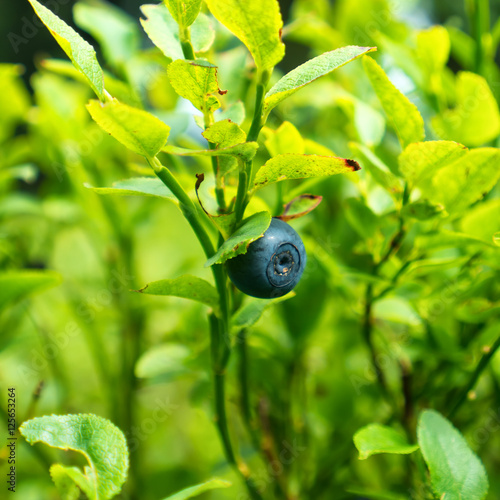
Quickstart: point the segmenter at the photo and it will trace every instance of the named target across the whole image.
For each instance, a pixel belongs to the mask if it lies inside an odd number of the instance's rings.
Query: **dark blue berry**
[[[226,264],[229,277],[236,287],[247,295],[259,298],[274,298],[283,296],[292,290],[297,284],[301,277],[305,267],[307,258],[303,242],[295,230],[287,223],[277,218],[273,218],[269,227],[262,237],[250,244],[246,253],[229,260]]]

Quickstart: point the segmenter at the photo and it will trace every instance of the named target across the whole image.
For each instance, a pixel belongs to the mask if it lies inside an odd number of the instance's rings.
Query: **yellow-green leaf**
[[[275,156],[266,162],[257,172],[254,183],[254,189],[259,189],[265,186],[279,181],[315,177],[329,176],[341,173],[350,173],[360,169],[358,163],[353,160],[333,157],[314,155],[288,154],[284,154]]]
[[[207,5],[216,19],[225,26],[246,45],[252,56],[258,69],[262,71],[273,68],[284,57],[285,47],[281,40],[281,30],[283,26],[278,0],[206,0]]]
[[[95,51],[92,46],[85,41],[79,34],[58,17],[36,0],[29,0],[35,12],[48,29],[78,70],[84,74],[88,82],[100,100],[105,100],[104,81],[103,72],[97,60]]]
[[[145,111],[121,103],[115,99],[109,103],[103,104],[94,100],[87,105],[87,108],[92,117],[98,124],[102,128],[130,150],[149,158],[153,158],[161,149],[167,141],[170,129],[165,123],[153,115]]]
[[[432,125],[439,137],[460,142],[468,146],[480,146],[496,138],[500,132],[500,115],[497,102],[486,80],[482,77],[476,74],[468,72],[460,72],[457,77],[456,88],[457,102],[456,106],[433,118]]]
[[[181,28],[187,28],[196,20],[201,8],[202,0],[164,0],[172,16]]]
[[[374,51],[375,47],[346,46],[323,54],[310,60],[291,71],[281,78],[267,93],[265,97],[264,110],[265,116],[280,102],[308,84],[359,57],[364,54]]]
[[[400,173],[413,185],[418,186],[432,178],[438,170],[448,165],[457,159],[467,154],[467,148],[461,144],[451,141],[429,141],[410,144],[401,154],[398,159]]]
[[[490,148],[481,148],[472,150],[437,172],[432,179],[432,183],[423,193],[433,202],[443,204],[449,213],[463,211],[470,205],[480,199],[493,188],[500,177],[500,149]]]
[[[228,119],[227,119],[216,122],[209,127],[202,133],[206,140],[214,144],[219,148],[224,148],[238,144],[244,143],[246,140],[246,133],[235,123]]]
[[[394,86],[382,68],[370,57],[363,57],[363,64],[366,72],[389,120],[392,124],[397,134],[403,148],[407,147],[409,144],[422,141],[425,137],[424,124],[423,119],[416,106]]]
[[[268,133],[267,132],[268,139],[264,142],[271,156],[275,156],[279,154],[286,154],[288,153],[305,154],[305,142],[299,131],[297,129],[292,123],[286,121],[281,124],[279,128],[274,131],[267,129]]]
[[[188,100],[198,109],[203,113],[213,112],[220,107],[220,102],[216,95],[222,93],[219,88],[217,80],[217,67],[205,61],[188,61],[179,59],[170,63],[167,70],[170,83],[178,95]]]

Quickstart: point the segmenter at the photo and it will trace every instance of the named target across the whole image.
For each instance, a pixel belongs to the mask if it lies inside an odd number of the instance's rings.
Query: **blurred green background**
[[[113,420],[128,437],[133,459],[131,478],[120,498],[160,499],[177,490],[216,475],[233,480],[235,487],[206,494],[204,498],[245,499],[238,477],[226,465],[214,424],[206,312],[203,305],[181,299],[145,296],[133,292],[151,281],[190,273],[210,280],[203,253],[177,207],[161,198],[99,196],[86,186],[108,186],[119,179],[150,174],[141,158],[130,153],[95,125],[84,107],[92,92],[63,68],[41,61],[65,56],[45,28],[29,31],[34,14],[27,1],[4,2],[0,19],[0,62],[0,75],[0,267],[3,271],[34,270],[58,273],[20,293],[21,300],[0,306],[0,387],[3,406],[6,387],[17,387],[19,420],[55,413],[94,413]],[[293,123],[311,151],[359,159],[364,171],[307,184],[307,188],[291,183],[285,197],[303,189],[323,197],[323,202],[313,214],[292,223],[303,237],[310,256],[308,269],[294,299],[268,310],[250,331],[248,350],[253,410],[262,429],[273,436],[277,454],[287,449],[294,458],[274,472],[256,455],[239,415],[241,389],[235,382],[239,368],[237,351],[229,369],[228,406],[232,431],[268,498],[275,498],[278,483],[285,477],[300,499],[429,498],[427,493],[409,492],[415,470],[406,457],[382,455],[360,462],[351,437],[361,427],[372,422],[394,423],[395,417],[378,386],[361,333],[366,285],[386,286],[369,274],[397,228],[396,201],[364,165],[381,161],[396,176],[399,147],[358,60],[300,92],[277,108],[262,139],[259,161],[266,160],[265,143],[284,120]],[[389,386],[400,406],[408,378],[412,388],[411,418],[415,419],[419,408],[433,407],[446,414],[499,329],[499,264],[497,249],[440,238],[439,229],[462,231],[483,240],[498,230],[500,189],[496,186],[481,203],[444,222],[434,219],[414,222],[398,256],[382,272],[388,281],[406,261],[430,259],[416,265],[374,309],[375,341],[384,361]],[[378,60],[396,84],[418,106],[425,120],[428,139],[440,139],[430,121],[458,103],[454,77],[460,69],[482,74],[496,100],[500,94],[498,51],[500,2],[490,2],[486,62],[478,68],[472,58],[474,35],[464,3],[455,1],[299,0],[280,2],[285,20],[286,55],[272,79],[319,53],[349,44],[379,45]],[[140,2],[129,0],[115,3],[129,13],[132,33],[137,33],[130,58],[113,60],[113,47],[78,29],[94,46],[111,77],[114,93],[125,102],[140,102],[172,127],[170,142],[185,146],[202,145],[190,108],[173,91],[164,72],[168,61],[146,38],[138,22]],[[490,476],[490,500],[500,498],[500,359],[496,356],[472,396],[454,421],[482,459]],[[49,463],[82,464],[75,454],[18,444],[18,497],[24,500],[58,499],[47,469]],[[219,66],[220,86],[252,107],[251,68],[244,48],[219,27],[214,52],[208,57]],[[450,59],[436,71],[414,53],[417,34],[435,24],[444,24],[451,47]],[[472,116],[485,138],[453,137],[467,146],[498,146],[498,131],[491,125],[489,112],[498,120],[498,109],[493,107]],[[165,157],[164,161],[191,187],[194,172],[211,172],[202,160],[181,162]],[[59,2],[59,15],[74,26],[71,1]],[[262,206],[275,207],[275,192],[265,191]],[[487,312],[468,309],[470,301],[480,297]],[[435,240],[418,237],[433,233]],[[0,444],[0,461],[6,456]]]

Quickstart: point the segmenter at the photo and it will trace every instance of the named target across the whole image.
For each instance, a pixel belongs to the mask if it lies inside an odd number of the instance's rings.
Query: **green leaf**
[[[239,228],[225,241],[214,255],[205,263],[205,267],[209,267],[215,264],[221,264],[228,260],[241,254],[245,254],[250,244],[261,237],[269,227],[272,218],[269,212],[258,212],[244,220]]]
[[[492,243],[494,242],[494,234],[500,231],[500,199],[496,198],[481,203],[469,210],[467,212],[461,221],[461,228],[464,233],[482,240]]]
[[[498,105],[486,80],[479,75],[468,72],[460,72],[457,77],[456,88],[457,103],[455,107],[446,111],[432,119],[432,125],[438,136],[444,139],[455,140],[470,146],[480,146],[498,137],[500,130],[500,115]]]
[[[237,124],[232,122],[228,119],[216,122],[208,128],[202,134],[205,139],[216,146],[216,150],[228,148],[240,144],[239,149],[249,147],[240,143],[245,143],[247,135]],[[224,158],[219,158],[218,164],[217,175],[218,186],[222,188],[222,182],[221,180],[223,176],[237,167],[237,163],[236,158]],[[255,143],[251,143],[255,145],[255,152],[257,151],[258,145]]]
[[[161,150],[166,153],[182,156],[208,156],[206,157],[229,156],[239,158],[244,161],[250,161],[255,155],[259,145],[255,142],[248,142],[225,148],[210,150],[193,150],[171,146],[167,146]]]
[[[417,450],[420,446],[410,444],[403,434],[389,427],[378,424],[370,424],[357,431],[353,439],[355,445],[359,452],[359,459],[362,460],[366,459],[373,455],[382,453],[405,454],[410,454]]]
[[[364,57],[363,62],[364,68],[388,118],[392,124],[397,134],[403,148],[414,142],[419,142],[423,140],[425,136],[424,125],[423,119],[416,106],[393,85],[384,71],[371,57]]]
[[[259,189],[273,183],[285,180],[300,179],[304,178],[328,176],[343,173],[349,173],[360,170],[358,163],[353,160],[340,158],[315,155],[283,154],[274,157],[267,161],[257,172],[254,183],[254,189]]]
[[[257,323],[267,309],[278,303],[296,296],[296,293],[292,291],[284,296],[274,299],[248,299],[243,306],[242,306],[236,311],[232,317],[231,322],[232,327],[239,329],[251,327]]]
[[[138,178],[132,178],[118,181],[113,183],[111,187],[94,187],[87,184],[85,186],[90,189],[99,194],[106,195],[131,196],[145,196],[165,198],[177,203],[177,200],[167,187],[157,178],[149,177],[140,177]]]
[[[154,158],[167,141],[170,129],[165,123],[153,115],[145,111],[121,103],[115,99],[105,105],[93,100],[86,106],[89,112],[98,125],[129,149],[139,154],[148,158]]]
[[[19,429],[21,433],[30,444],[41,442],[58,449],[75,451],[84,455],[89,465],[85,467],[83,473],[77,468],[65,469],[72,471],[72,477],[91,500],[106,500],[118,494],[127,477],[128,463],[128,453],[126,441],[122,432],[108,420],[94,415],[84,414],[59,416],[54,415],[36,418],[23,423]]]
[[[164,0],[172,16],[181,28],[187,28],[196,20],[201,8],[202,0]]]
[[[472,150],[437,172],[432,179],[432,184],[423,193],[433,202],[443,204],[449,213],[457,213],[464,210],[473,203],[479,200],[494,187],[500,176],[500,170],[498,166],[500,162],[500,150],[493,148],[482,148]]]
[[[78,500],[80,497],[80,491],[74,480],[71,476],[71,472],[68,472],[68,468],[63,466],[59,464],[55,464],[50,467],[50,474],[53,481],[60,495],[62,500]]]
[[[58,273],[51,271],[16,270],[4,272],[0,274],[0,310],[2,310],[8,303],[25,298],[29,295],[60,284],[62,279]]]
[[[430,73],[439,73],[446,65],[449,58],[450,50],[450,38],[445,27],[441,26],[433,26],[428,29],[419,31],[417,35],[417,49],[416,53],[418,58],[421,62],[422,67],[426,69]]]
[[[215,489],[221,488],[225,488],[229,487],[233,484],[225,480],[217,479],[212,479],[208,481],[185,489],[164,499],[165,500],[186,500],[194,497],[204,492]]]
[[[38,16],[48,29],[78,70],[84,74],[90,85],[101,101],[105,100],[104,79],[103,72],[97,60],[95,50],[77,33],[69,26],[58,17],[36,0],[28,0]]]
[[[214,17],[244,43],[250,52],[258,69],[264,71],[272,68],[283,59],[285,48],[281,40],[281,31],[283,24],[277,0],[254,0],[250,2],[243,0],[206,0],[207,5]]]
[[[219,297],[216,289],[208,282],[198,277],[189,275],[185,275],[174,279],[165,279],[149,283],[144,287],[136,291],[142,293],[152,295],[174,296],[189,299],[203,303],[215,309],[219,307]]]
[[[217,80],[217,67],[203,61],[188,61],[180,59],[170,63],[167,70],[170,83],[178,95],[188,100],[198,109],[203,113],[213,112],[220,107],[220,100],[213,94],[220,94],[224,93],[219,88]]]
[[[274,131],[269,130],[269,137],[265,142],[266,147],[272,157],[281,154],[293,153],[298,154],[305,154],[305,142],[299,131],[297,129],[292,123],[286,121],[281,124],[279,128]]]
[[[76,3],[73,9],[74,18],[77,25],[92,35],[99,43],[103,51],[104,56],[107,61],[119,67],[128,61],[135,53],[139,48],[139,44],[140,38],[135,20],[128,15],[122,10],[107,2],[99,0],[87,0]]]
[[[463,436],[450,422],[437,412],[433,410],[426,410],[421,413],[418,423],[417,434],[421,450],[430,472],[431,480],[434,491],[439,498],[450,500],[481,500],[486,497],[488,489],[488,479],[483,465],[478,457],[470,448]]]
[[[140,19],[143,29],[154,44],[169,58],[173,60],[184,59],[184,56],[179,36],[178,25],[164,4],[156,4],[158,5],[149,4],[141,6],[141,11],[147,19]],[[212,44],[215,38],[215,32],[211,25],[207,15],[200,14],[190,29],[192,44],[195,52],[200,52],[207,51]]]
[[[354,155],[364,161],[363,166],[371,175],[374,181],[385,189],[395,198],[399,199],[400,195],[403,191],[403,182],[395,175],[391,171],[379,157],[368,148],[361,144],[350,142],[349,147],[352,151]]]
[[[135,375],[139,378],[154,378],[163,375],[169,375],[186,371],[185,363],[191,354],[189,349],[184,345],[170,343],[156,346],[144,353],[139,359],[135,367]]]
[[[214,144],[219,148],[224,148],[246,142],[246,134],[239,126],[228,119],[220,121],[213,124],[202,133],[203,137],[208,141]]]
[[[308,84],[359,57],[365,54],[376,50],[375,47],[346,46],[323,54],[310,60],[291,71],[284,76],[266,93],[264,105],[264,115],[267,116],[271,110],[280,102]]]
[[[412,186],[420,186],[434,176],[439,169],[444,167],[466,154],[468,150],[465,146],[456,142],[448,141],[430,141],[426,142],[420,142],[409,145],[400,155],[398,159],[400,172]]]

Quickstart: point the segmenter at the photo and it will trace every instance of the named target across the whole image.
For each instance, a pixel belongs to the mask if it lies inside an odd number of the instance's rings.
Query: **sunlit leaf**
[[[498,166],[500,162],[500,150],[493,148],[482,148],[472,150],[438,171],[432,178],[432,184],[425,187],[424,195],[434,202],[443,204],[449,213],[457,213],[463,211],[470,205],[480,199],[493,188],[500,177],[500,170]]]
[[[398,159],[399,163],[399,170],[408,181],[413,185],[419,186],[433,177],[439,169],[445,167],[457,159],[463,156],[468,152],[467,148],[461,144],[451,141],[429,141],[427,142],[420,142],[409,145],[401,154]]]
[[[108,103],[102,104],[94,100],[87,105],[87,108],[92,117],[98,124],[102,128],[117,140],[129,149],[145,157],[152,158],[160,151],[167,141],[170,129],[164,122],[147,112],[121,103],[115,99]]]
[[[97,60],[95,50],[74,30],[58,17],[36,0],[28,0],[38,16],[48,29],[78,70],[84,74],[92,88],[101,101],[105,99],[104,90],[104,79],[102,70]]]
[[[369,47],[347,46],[323,54],[304,63],[288,73],[279,80],[265,95],[264,114],[266,115],[280,102],[308,84],[359,57],[364,54],[374,51],[376,47]]]
[[[366,72],[389,120],[392,124],[397,134],[403,148],[414,142],[418,142],[423,140],[425,136],[423,119],[416,106],[409,101],[392,83],[381,67],[370,57],[363,57],[363,64]]]
[[[288,153],[305,154],[305,142],[299,131],[297,129],[292,123],[285,121],[274,132],[267,128],[268,134],[267,132],[268,137],[265,144],[271,156],[275,156],[279,154],[286,154]]]
[[[480,146],[496,138],[500,132],[500,115],[498,105],[485,79],[479,75],[468,72],[460,72],[457,77],[456,88],[457,102],[456,106],[433,118],[432,126],[440,138],[458,141],[468,146]]]
[[[75,470],[58,464],[53,464],[50,469],[50,474],[62,500],[78,500],[80,497],[80,491],[74,478],[81,474],[79,470]],[[77,480],[81,479],[81,475]]]
[[[286,180],[316,177],[329,176],[341,173],[350,173],[360,169],[358,163],[353,160],[315,155],[285,154],[275,156],[266,162],[257,172],[254,183],[254,188],[259,189],[270,184]]]
[[[196,19],[200,11],[202,3],[202,0],[164,0],[172,16],[179,25],[183,28],[191,26]]]
[[[170,83],[176,92],[182,97],[189,100],[197,109],[204,113],[212,112],[220,107],[220,102],[217,95],[223,93],[219,88],[217,80],[217,67],[203,61],[188,61],[179,59],[169,64],[168,69],[168,75]]]
[[[205,0],[215,18],[227,28],[246,45],[252,56],[258,69],[262,71],[273,68],[284,56],[284,45],[281,40],[281,31],[283,24],[277,0],[254,0],[250,2],[245,0]]]

